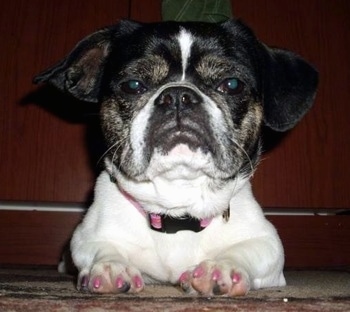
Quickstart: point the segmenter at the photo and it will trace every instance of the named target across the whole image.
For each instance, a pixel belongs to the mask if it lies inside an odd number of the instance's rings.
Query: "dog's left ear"
[[[83,101],[92,102],[98,102],[98,97],[100,89],[100,84],[103,73],[103,67],[111,49],[111,46],[118,36],[125,35],[133,31],[141,25],[133,21],[123,20],[117,24],[100,30],[88,36],[78,43],[71,53],[65,58],[57,64],[41,73],[33,79],[33,83],[38,83],[47,82]]]
[[[291,129],[306,113],[309,110],[313,103],[318,83],[318,73],[310,64],[294,53],[284,50],[268,47],[262,44],[264,64],[263,75],[263,92],[264,114],[264,121],[267,126],[276,131],[285,131]]]
[[[109,36],[109,30],[105,29],[91,35],[82,40],[68,56],[55,65],[36,76],[33,81],[35,83],[47,82],[53,85],[62,91],[68,92],[75,97],[81,100],[89,102],[97,102],[99,87],[99,82],[101,78],[102,72],[101,68],[109,52],[110,41]]]

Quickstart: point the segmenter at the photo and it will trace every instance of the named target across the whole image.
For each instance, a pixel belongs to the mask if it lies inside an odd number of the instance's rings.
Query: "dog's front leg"
[[[115,246],[111,243],[98,241],[98,242],[85,243],[73,252],[73,258],[79,269],[79,274],[77,284],[77,289],[84,291],[88,291],[96,293],[110,293],[133,292],[138,292],[142,290],[144,286],[144,282],[140,271],[134,267],[127,264],[127,257],[117,250]],[[84,255],[95,255],[92,259],[88,256],[84,259]]]
[[[259,238],[247,240],[231,246],[226,251],[221,253],[212,259],[201,262],[193,269],[187,271],[182,274],[179,281],[183,289],[189,293],[197,293],[208,296],[215,295],[240,296],[247,294],[250,289],[257,289],[263,287],[281,286],[286,285],[282,271],[284,261],[283,250],[279,242],[275,238]]]

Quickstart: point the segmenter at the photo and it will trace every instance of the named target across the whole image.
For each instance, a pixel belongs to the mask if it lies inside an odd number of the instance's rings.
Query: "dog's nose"
[[[189,108],[193,105],[197,104],[201,102],[201,98],[199,94],[193,90],[187,87],[169,87],[162,91],[162,93],[157,97],[155,101],[155,105],[159,106],[163,106],[167,109],[171,109],[184,110]]]

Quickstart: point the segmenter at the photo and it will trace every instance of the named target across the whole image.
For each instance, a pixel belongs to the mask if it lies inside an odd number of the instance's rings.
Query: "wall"
[[[57,263],[60,252],[76,223],[80,221],[82,208],[91,202],[94,180],[100,169],[99,159],[104,151],[99,130],[98,109],[96,105],[79,102],[50,88],[34,86],[31,82],[33,76],[62,58],[84,36],[99,28],[113,23],[122,17],[145,21],[160,20],[160,0],[75,1],[14,0],[8,3],[0,2],[0,29],[2,45],[0,52],[0,188],[0,263],[51,264]],[[350,183],[349,148],[348,140],[350,108],[348,104],[350,79],[349,68],[350,41],[347,30],[350,26],[350,2],[343,0],[324,1],[320,0],[296,1],[279,0],[232,1],[234,15],[240,17],[253,28],[260,39],[271,45],[284,47],[297,52],[314,64],[320,72],[320,85],[314,108],[296,128],[284,135],[267,132],[265,138],[267,151],[253,181],[256,196],[278,229],[285,244],[287,266],[341,266],[350,264],[350,251],[348,240],[350,222],[348,216],[334,214],[350,208],[348,187]]]

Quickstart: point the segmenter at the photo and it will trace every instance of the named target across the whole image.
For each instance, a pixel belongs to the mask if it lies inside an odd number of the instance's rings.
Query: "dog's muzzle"
[[[157,148],[165,154],[169,152],[178,144],[185,144],[194,151],[199,147],[204,152],[208,151],[212,141],[207,139],[211,136],[211,130],[208,126],[208,115],[204,108],[204,100],[201,94],[196,90],[190,87],[181,85],[172,85],[163,89],[154,101],[155,110],[150,120],[149,132],[147,136],[149,141],[148,146],[152,149]]]

